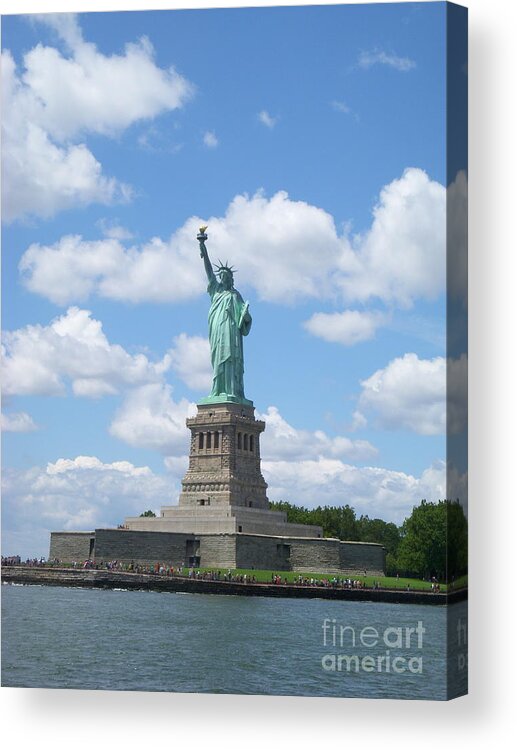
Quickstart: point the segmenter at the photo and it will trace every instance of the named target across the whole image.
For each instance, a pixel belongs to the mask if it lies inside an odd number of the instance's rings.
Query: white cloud
[[[360,122],[360,115],[356,112],[343,101],[341,100],[331,100],[330,105],[335,111],[345,115],[350,115],[356,122]]]
[[[102,175],[102,166],[84,144],[59,146],[52,142],[44,130],[37,125],[26,121],[21,129],[16,124],[10,132],[4,131],[3,139],[2,160],[4,179],[4,188],[2,192],[2,217],[7,223],[30,214],[48,219],[59,211],[78,206],[83,206],[93,203],[109,204],[126,202],[131,198],[132,192],[130,186]],[[10,102],[3,102],[3,112],[15,112],[15,106],[9,110]]]
[[[168,478],[156,475],[147,467],[137,467],[126,461],[106,463],[95,457],[80,456],[74,459],[59,459],[54,463],[49,463],[46,468],[37,466],[27,470],[8,469],[3,474],[3,554],[19,554],[23,556],[48,555],[50,530],[92,530],[97,527],[115,527],[128,515],[137,515],[149,508],[158,509],[165,504],[170,504],[177,491]]]
[[[51,246],[31,244],[20,260],[19,269],[26,287],[33,292],[41,294],[56,304],[63,305],[73,301],[83,301],[92,294],[96,286],[103,278],[115,276],[131,251],[127,251],[118,239],[108,239],[86,242],[79,236],[67,235]]]
[[[366,428],[368,423],[366,417],[358,410],[354,410],[352,417],[352,421],[348,428],[349,431],[352,432]]]
[[[444,434],[446,427],[446,358],[440,357],[430,360],[421,359],[413,352],[391,361],[385,368],[377,370],[373,375],[361,383],[363,389],[359,401],[360,410],[373,410],[381,427],[388,429],[405,429],[424,435]]]
[[[142,386],[134,389],[128,393],[122,405],[115,415],[109,430],[112,435],[132,446],[159,451],[165,455],[174,455],[183,454],[188,447],[190,438],[185,422],[187,416],[195,416],[196,406],[185,399],[175,402],[172,397],[172,389],[169,385],[156,383]]]
[[[188,336],[184,332],[174,338],[173,347],[169,351],[171,366],[181,380],[194,390],[206,390],[211,388],[213,375],[210,348],[208,339],[198,336]]]
[[[77,14],[73,13],[49,13],[47,14],[35,14],[29,17],[33,24],[39,23],[47,26],[55,31],[57,35],[71,50],[83,44],[83,39],[81,30],[79,26]]]
[[[347,310],[340,313],[316,313],[304,323],[304,328],[312,334],[329,342],[340,343],[346,345],[353,345],[359,342],[372,339],[378,327],[386,322],[386,316],[377,312],[363,312],[355,310]]]
[[[0,418],[1,420],[1,430],[4,432],[29,432],[37,430],[38,426],[34,422],[31,416],[24,412],[2,413]]]
[[[311,431],[294,428],[283,418],[275,406],[269,406],[265,414],[257,415],[266,422],[266,429],[261,440],[261,454],[264,460],[269,461],[285,460],[298,461],[322,457],[331,458],[343,456],[355,461],[364,461],[369,460],[377,455],[377,450],[367,440],[352,440],[342,436],[330,437],[321,430]]]
[[[468,287],[468,184],[465,171],[458,171],[454,181],[447,187],[447,243],[449,250],[447,261],[447,275],[449,287],[448,291],[451,296],[462,301],[463,305],[467,307]]]
[[[277,122],[278,118],[270,115],[266,110],[262,110],[258,115],[258,118],[260,122],[270,129],[274,128]]]
[[[181,482],[188,468],[189,462],[189,455],[182,455],[180,456],[168,456],[164,458],[164,463],[168,472],[176,478],[178,482]]]
[[[84,241],[80,236],[66,236],[51,246],[32,244],[22,257],[19,265],[25,286],[61,305],[83,299],[94,293],[106,298],[135,302],[166,302],[183,301],[199,295],[206,289],[206,280],[195,241],[200,224],[208,223],[208,249],[213,260],[223,256],[237,266],[236,285],[253,287],[262,300],[290,304],[307,298],[366,302],[374,298],[408,307],[419,297],[431,299],[443,291],[445,280],[445,189],[418,169],[407,169],[402,177],[383,188],[370,230],[352,239],[337,233],[333,217],[322,209],[304,202],[291,200],[283,190],[268,199],[261,191],[252,196],[240,195],[233,199],[223,217],[192,217],[166,241],[155,237],[141,247],[126,247],[117,240]]]
[[[28,215],[49,217],[63,209],[92,202],[109,203],[129,200],[132,190],[126,185],[103,175],[101,165],[84,143],[76,143],[88,133],[113,136],[136,122],[182,106],[192,94],[192,85],[172,69],[164,70],[155,65],[152,46],[146,38],[126,45],[122,55],[106,56],[99,52],[95,45],[84,41],[75,15],[38,17],[58,32],[68,48],[69,56],[65,56],[57,49],[39,44],[24,54],[22,71],[17,71],[11,52],[2,53],[3,83],[3,136],[2,150],[4,185],[2,215],[7,222]]]
[[[97,220],[96,225],[101,231],[104,236],[108,238],[122,241],[132,239],[133,236],[131,232],[114,221],[104,218]]]
[[[349,114],[352,112],[351,111],[350,107],[343,102],[338,100],[332,100],[331,105],[335,110],[344,114]]]
[[[62,305],[85,300],[95,293],[102,297],[121,301],[142,302],[181,302],[197,296],[207,287],[204,272],[199,266],[199,257],[193,247],[200,219],[194,219],[189,222],[190,233],[182,229],[167,242],[155,237],[140,248],[133,247],[127,248],[117,239],[106,239],[94,241],[85,241],[79,236],[67,235],[51,246],[31,245],[22,257],[19,266],[23,282],[28,289]]]
[[[129,476],[137,477],[140,476],[150,476],[152,472],[148,467],[136,467],[128,461],[120,461],[109,464],[104,464],[98,458],[91,456],[79,456],[74,459],[59,459],[54,463],[48,462],[46,472],[50,475],[62,474],[68,472],[85,471],[94,469],[98,471],[117,471]]]
[[[185,144],[175,140],[169,128],[165,128],[154,125],[150,125],[143,130],[138,136],[137,141],[141,148],[150,153],[176,155],[182,150]]]
[[[55,319],[47,326],[31,325],[4,334],[2,350],[4,395],[61,395],[65,393],[65,381],[70,379],[75,395],[95,397],[118,392],[121,387],[133,386],[160,380],[169,363],[168,357],[157,363],[151,363],[144,354],[131,355],[118,345],[110,344],[102,329],[102,323],[92,317],[89,311],[72,307],[63,315]]]
[[[206,278],[196,245],[199,224],[209,223],[208,249],[214,261],[219,256],[229,257],[238,269],[237,284],[253,285],[261,297],[266,300],[291,302],[303,297],[324,297],[332,288],[329,271],[337,265],[343,246],[336,234],[332,217],[322,210],[303,202],[290,201],[285,192],[279,192],[269,200],[260,192],[251,197],[239,195],[232,201],[224,217],[205,220],[199,217],[192,217],[166,242],[156,237],[140,248],[126,248],[117,240],[84,241],[80,236],[66,236],[51,246],[31,245],[22,257],[19,266],[25,285],[31,290],[49,298],[60,305],[83,299],[96,292],[100,296],[118,300],[163,302],[182,301],[198,296],[206,289]]]
[[[359,409],[371,411],[375,415],[380,426],[387,429],[405,429],[424,435],[444,434],[448,430],[449,434],[457,434],[466,428],[468,407],[467,400],[467,374],[468,364],[466,354],[457,359],[451,358],[437,357],[431,360],[421,359],[413,352],[391,361],[386,367],[378,370],[370,377],[362,382],[362,392],[359,399]]]
[[[468,414],[468,362],[467,355],[463,354],[458,358],[448,358],[447,363],[447,422],[448,432],[454,434],[459,433],[467,428]]]
[[[216,148],[219,144],[218,138],[213,131],[205,131],[203,138],[203,142],[206,147],[211,148]]]
[[[260,192],[251,197],[237,196],[230,205],[223,220],[209,219],[209,229],[214,255],[228,255],[239,271],[237,281],[254,287],[261,298],[270,301],[292,303],[298,299],[310,297],[321,298],[332,293],[331,272],[340,261],[344,248],[337,235],[332,217],[321,209],[301,201],[291,201],[286,192],[280,191],[269,200]]]
[[[116,134],[139,120],[152,118],[163,112],[181,107],[193,93],[193,86],[172,68],[162,69],[155,64],[152,43],[144,36],[137,43],[126,43],[123,55],[104,56],[94,44],[84,41],[78,23],[74,18],[74,35],[66,34],[71,56],[66,58],[57,49],[40,45],[27,52],[24,58],[23,84],[26,97],[34,97],[32,105],[40,123],[51,136],[61,140],[75,136],[86,131],[109,136]]]
[[[433,299],[445,288],[446,230],[446,204],[445,187],[430,179],[421,169],[407,169],[402,176],[382,189],[379,202],[374,209],[372,226],[367,232],[354,238],[354,265],[339,281],[346,299],[364,301],[377,297],[388,303],[395,303],[404,307],[410,307],[415,298]]]
[[[379,517],[399,524],[421,500],[436,501],[445,497],[445,464],[439,460],[417,477],[405,473],[377,467],[359,467],[347,464],[338,459],[321,457],[314,460],[292,461],[263,461],[263,472],[269,486],[268,493],[270,500],[285,500],[309,507],[321,505],[351,505],[358,514],[367,514],[371,517]]]
[[[407,57],[401,57],[394,54],[389,54],[382,50],[376,49],[371,51],[364,51],[360,53],[357,64],[361,68],[368,69],[378,64],[388,66],[402,72],[406,72],[416,67],[415,61]]]

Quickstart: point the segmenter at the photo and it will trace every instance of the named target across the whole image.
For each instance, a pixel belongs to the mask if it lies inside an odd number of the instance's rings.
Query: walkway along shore
[[[120,588],[132,590],[149,590],[161,592],[177,592],[202,594],[260,596],[296,598],[312,598],[355,601],[368,601],[433,605],[446,605],[467,599],[467,589],[460,589],[448,594],[390,589],[363,589],[301,586],[292,584],[246,583],[192,579],[181,576],[163,576],[156,574],[148,574],[90,569],[46,568],[15,566],[4,566],[1,573],[2,583],[30,584],[98,588]]]

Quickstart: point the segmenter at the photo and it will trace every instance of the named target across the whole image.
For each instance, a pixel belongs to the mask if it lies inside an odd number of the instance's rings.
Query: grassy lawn
[[[355,580],[359,580],[371,588],[376,581],[382,588],[399,589],[406,589],[408,585],[411,590],[431,590],[432,585],[431,582],[410,578],[383,577],[375,576],[354,575],[350,577]],[[231,569],[232,575],[241,575],[254,576],[258,582],[270,583],[272,577],[273,571],[267,570]],[[282,581],[286,578],[289,583],[296,583],[300,574],[305,578],[324,579],[332,578],[334,576],[328,574],[314,573],[300,573],[288,571],[276,571],[281,576]],[[206,568],[196,568],[196,571],[205,572],[211,572],[219,570],[222,576],[228,572],[228,569]],[[467,575],[456,581],[452,589],[457,588],[461,588],[467,584]],[[441,582],[440,587],[441,591],[451,590],[451,585],[446,585]],[[183,568],[183,574],[188,575],[188,568]],[[340,580],[349,576],[335,576]]]
[[[399,577],[352,575],[351,579],[360,581],[371,589],[376,582],[381,588],[392,589],[407,589],[408,585],[411,590],[430,591],[432,586],[431,582],[413,578]],[[232,575],[246,575],[250,577],[254,576],[258,582],[271,583],[274,572],[282,577],[282,581],[286,578],[289,583],[297,583],[300,575],[305,578],[322,579],[331,579],[334,575],[318,573],[301,573],[289,571],[279,571],[244,569],[231,569]],[[445,592],[466,587],[468,583],[468,576],[466,575],[457,579],[453,585],[440,582],[440,591]],[[214,572],[219,570],[222,577],[229,572],[227,568],[203,568],[196,568],[196,572]],[[72,567],[72,563],[60,563],[59,567]],[[188,576],[189,569],[185,567],[181,570],[183,575]],[[337,575],[338,581],[349,577],[344,575]],[[81,571],[82,567],[78,565],[76,569]]]

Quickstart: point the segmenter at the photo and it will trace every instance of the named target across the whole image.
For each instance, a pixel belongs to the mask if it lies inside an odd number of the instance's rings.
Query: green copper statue
[[[207,227],[201,227],[197,237],[208,280],[208,292],[211,298],[211,304],[208,317],[209,329],[209,339],[213,372],[213,381],[211,393],[207,398],[201,400],[200,403],[210,403],[231,402],[252,405],[252,402],[245,398],[243,381],[244,365],[242,337],[248,335],[252,322],[248,303],[244,301],[240,293],[234,288],[233,269],[220,263],[217,267],[218,282],[211,264],[205,244]]]

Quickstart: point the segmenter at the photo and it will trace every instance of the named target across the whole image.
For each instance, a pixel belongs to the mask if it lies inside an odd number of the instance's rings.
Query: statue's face
[[[226,270],[221,271],[219,276],[221,284],[225,290],[230,290],[233,285],[233,278],[232,273]]]

